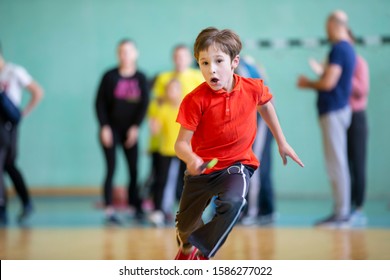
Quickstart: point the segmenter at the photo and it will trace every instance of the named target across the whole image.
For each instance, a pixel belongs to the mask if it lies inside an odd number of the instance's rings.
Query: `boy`
[[[239,37],[231,30],[219,30],[210,26],[199,34],[194,45],[194,54],[206,81],[186,96],[181,105],[177,119],[181,126],[175,146],[176,155],[187,164],[187,170],[184,182],[184,188],[176,219],[177,238],[180,244],[179,251],[175,259],[208,259],[214,256],[217,251],[223,244],[246,204],[245,198],[250,177],[259,164],[252,150],[252,146],[256,135],[256,109],[271,129],[279,148],[279,152],[285,165],[289,156],[303,168],[303,163],[286,141],[271,102],[267,102],[273,97],[260,79],[247,79],[233,73],[239,62],[239,55],[242,45]],[[201,218],[203,210],[215,195],[216,215],[209,223],[204,224]],[[216,157],[219,161],[213,168],[201,170],[200,165]]]

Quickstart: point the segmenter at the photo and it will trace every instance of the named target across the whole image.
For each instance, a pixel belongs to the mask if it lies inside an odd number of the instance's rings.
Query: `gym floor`
[[[141,260],[152,259],[171,259],[175,256],[177,249],[173,224],[162,228],[155,228],[147,222],[138,223],[131,219],[123,212],[120,216],[124,222],[124,227],[109,227],[104,224],[103,211],[99,208],[100,200],[99,196],[82,196],[34,196],[34,213],[26,226],[20,228],[15,221],[15,217],[19,210],[19,203],[14,197],[9,200],[9,225],[5,228],[0,229],[0,259],[81,259],[119,259]],[[220,251],[216,254],[215,259],[271,259],[301,259],[305,260],[318,259],[390,259],[390,209],[389,201],[385,199],[367,200],[365,212],[369,220],[366,227],[334,230],[314,228],[312,223],[328,214],[327,210],[330,206],[328,200],[286,199],[278,199],[278,211],[276,223],[272,227],[246,226],[237,225]]]

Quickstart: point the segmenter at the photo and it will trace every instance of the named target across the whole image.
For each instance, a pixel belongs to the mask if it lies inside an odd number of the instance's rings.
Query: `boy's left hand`
[[[279,151],[281,158],[282,156],[283,164],[286,165],[287,163],[287,156],[289,157],[302,167],[304,167],[304,165],[303,163],[295,152],[292,148],[288,143],[286,143],[284,144],[279,146]]]

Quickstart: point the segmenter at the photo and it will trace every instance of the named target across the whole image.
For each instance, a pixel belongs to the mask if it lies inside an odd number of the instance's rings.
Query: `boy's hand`
[[[279,152],[282,158],[284,166],[285,165],[287,164],[287,156],[294,160],[294,161],[302,167],[304,167],[304,165],[303,163],[295,152],[292,148],[288,143],[286,143],[284,144],[279,146]]]
[[[193,176],[203,174],[201,173],[205,170],[200,170],[200,168],[199,167],[205,162],[199,157],[194,157],[192,161],[187,164],[187,170],[191,176],[192,174]]]

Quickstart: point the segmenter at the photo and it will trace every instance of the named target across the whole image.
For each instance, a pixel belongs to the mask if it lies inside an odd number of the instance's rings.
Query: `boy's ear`
[[[237,54],[235,58],[233,58],[232,63],[232,68],[233,70],[237,68],[239,64],[240,58],[239,54],[238,56]]]

